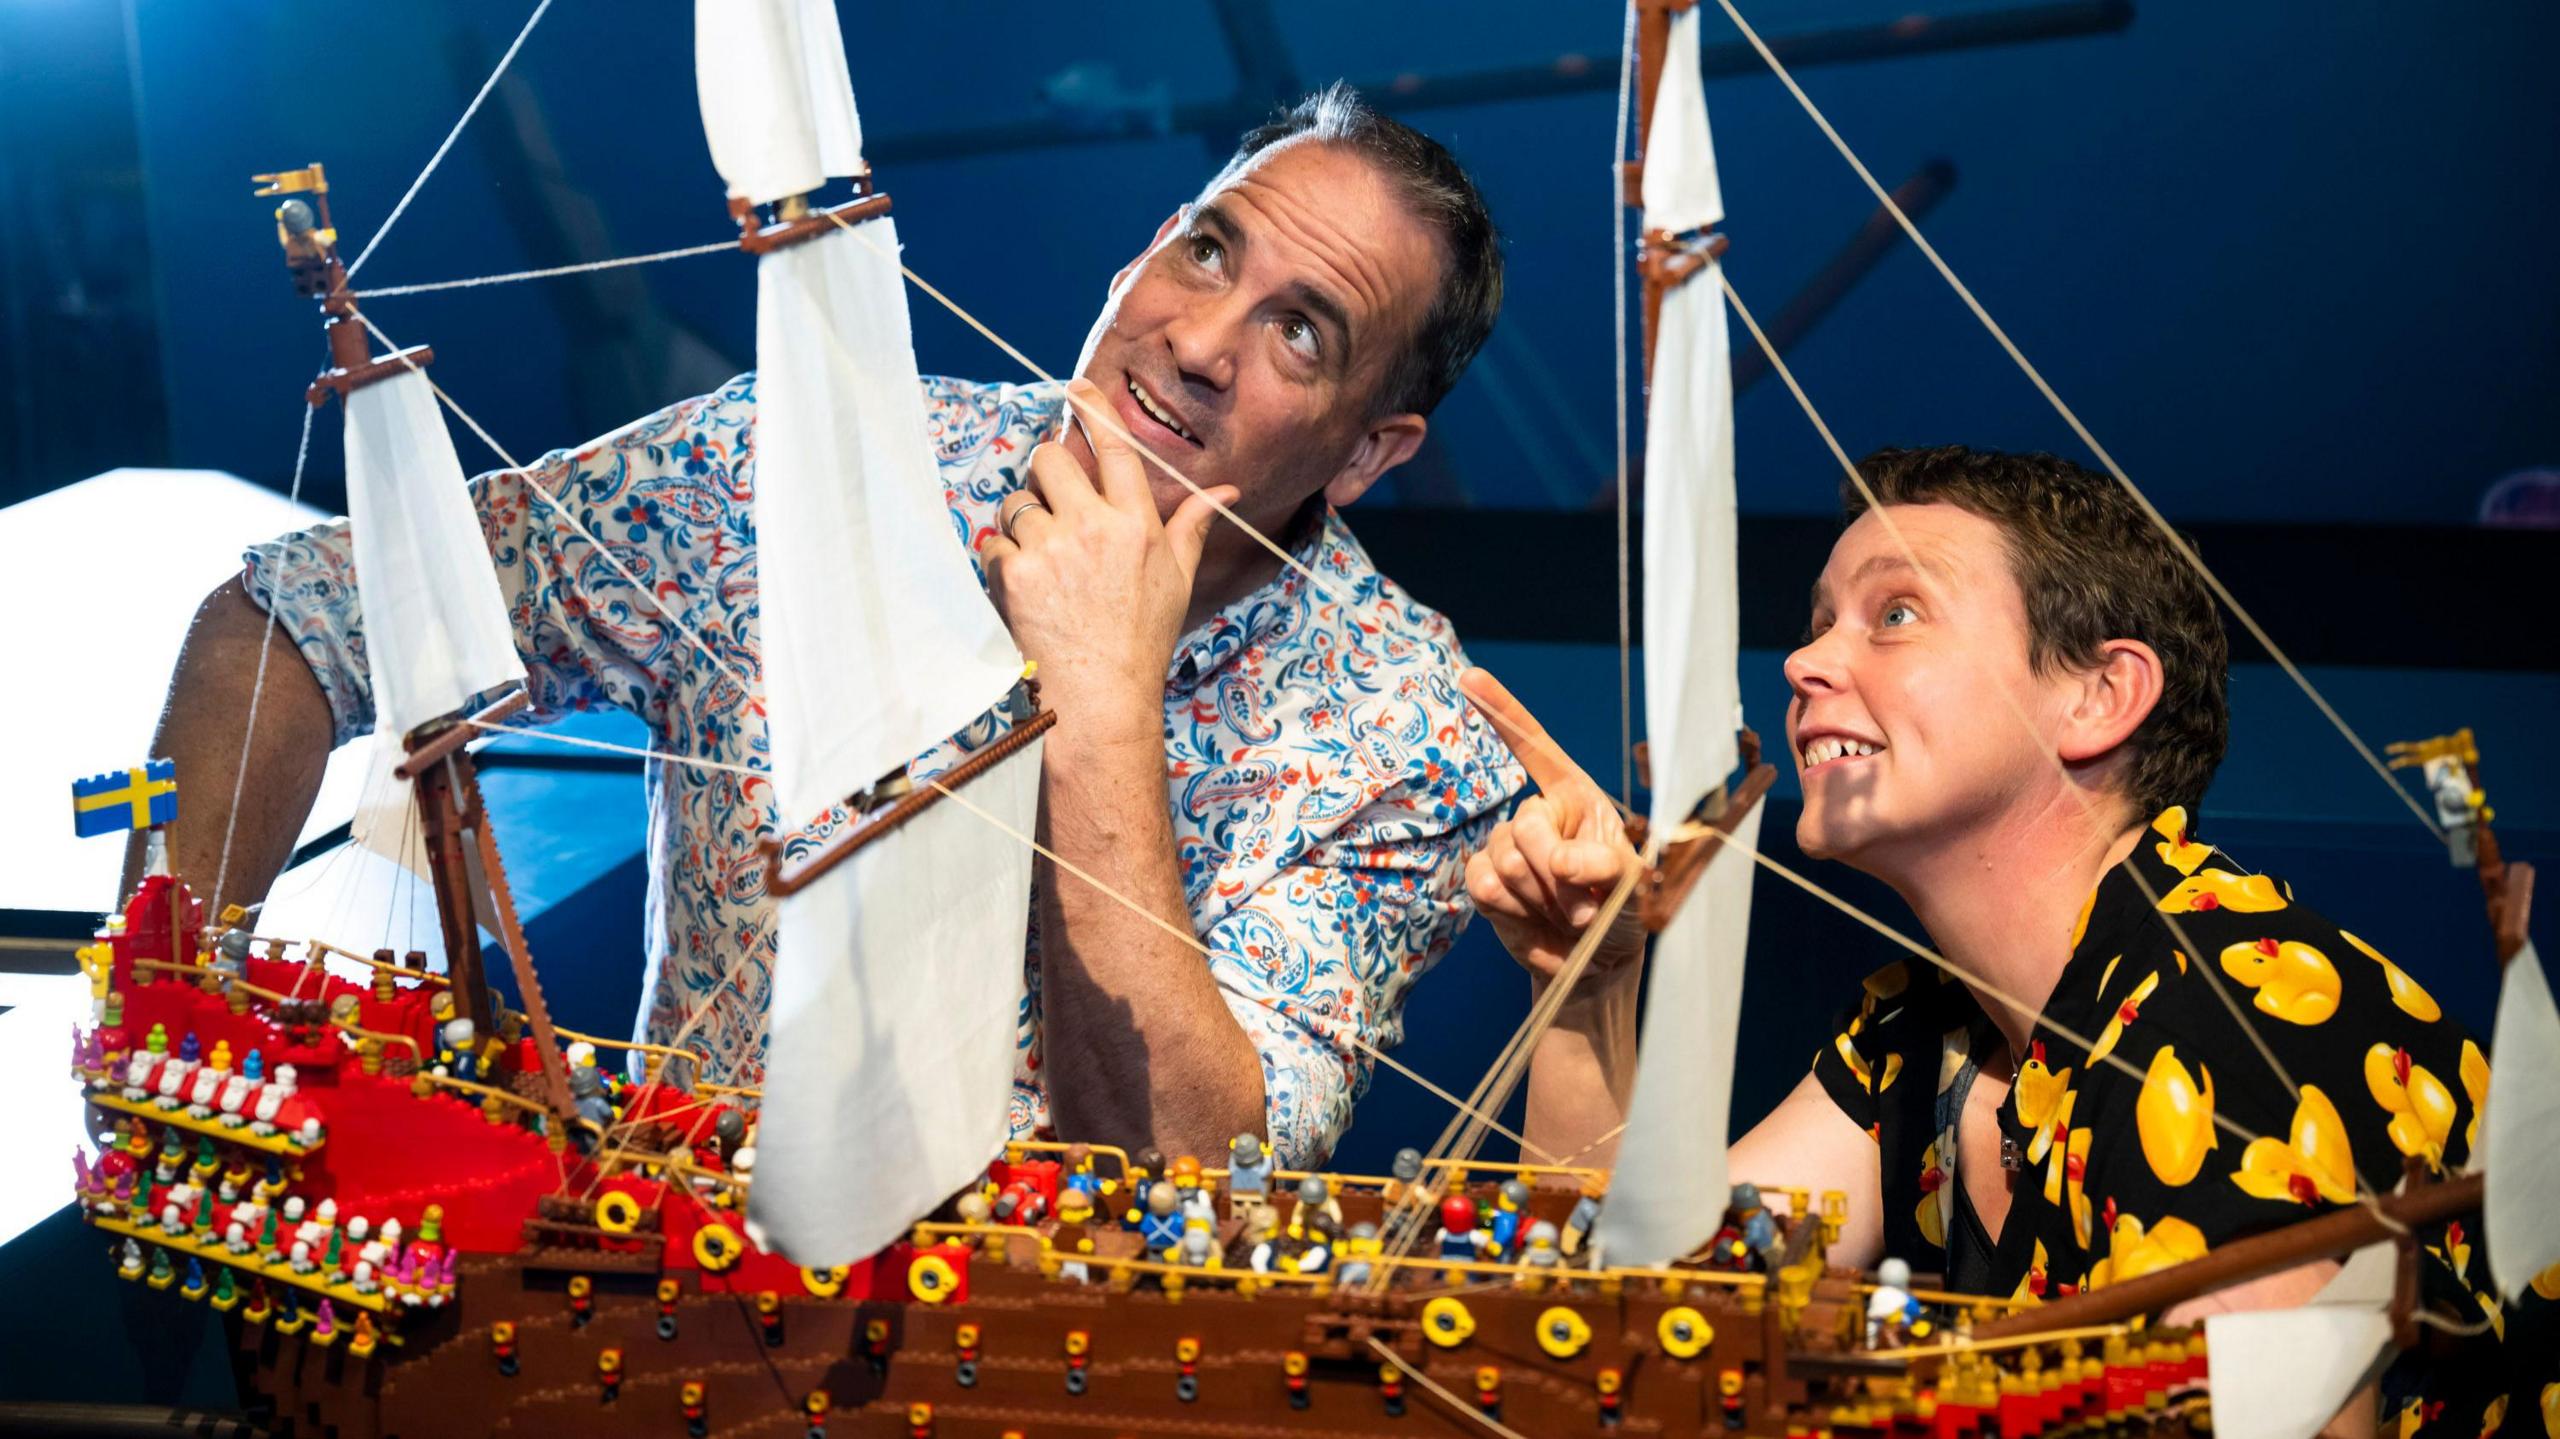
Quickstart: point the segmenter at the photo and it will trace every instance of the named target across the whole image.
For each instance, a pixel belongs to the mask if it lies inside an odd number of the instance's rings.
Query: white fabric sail
[[[1727,1166],[1729,1109],[1754,867],[1748,855],[1725,845],[1650,954],[1652,973],[1639,1049],[1640,1063],[1610,1190],[1598,1221],[1595,1242],[1611,1265],[1647,1266],[1666,1263],[1699,1249],[1719,1225],[1729,1181]],[[1764,808],[1755,806],[1737,828],[1738,845],[1756,850]]]
[[[957,731],[1001,699],[1021,676],[1022,661],[973,571],[945,503],[932,453],[900,275],[894,222],[884,217],[774,252],[760,261],[755,499],[764,675],[777,792],[786,824],[801,824]]]
[[[771,1247],[804,1266],[847,1264],[875,1253],[984,1170],[1007,1136],[1017,1011],[1023,996],[1031,853],[952,800],[943,800],[784,903],[750,1217]],[[1036,741],[962,790],[968,801],[1028,834],[1038,806],[1041,747]]]
[[[1651,821],[1658,831],[1677,824],[1738,762],[1736,731],[1740,723],[1733,430],[1728,332],[1719,270],[1712,265],[1670,290],[1659,309],[1646,423],[1644,503],[1646,719],[1652,788]],[[1723,212],[1698,69],[1698,10],[1674,17],[1644,165],[1644,228],[1676,233],[1716,223]]]
[[[1733,428],[1727,330],[1719,276],[1712,264],[1665,294],[1656,324],[1645,450],[1645,666],[1652,823],[1656,834],[1671,834],[1738,763],[1739,689]],[[1662,1264],[1690,1252],[1714,1233],[1727,1187],[1728,1110],[1754,867],[1745,854],[1721,852],[1651,952],[1652,977],[1625,1137],[1596,1236],[1610,1263]],[[1642,175],[1645,230],[1678,233],[1715,224],[1724,215],[1699,74],[1698,11],[1674,17]],[[1741,845],[1756,849],[1762,812],[1755,808],[1737,831]]]
[[[525,679],[491,557],[436,397],[422,373],[407,369],[347,396],[345,452],[352,539],[378,733],[396,737],[458,709],[476,694]]]
[[[819,189],[827,179],[863,173],[861,132],[833,0],[696,0],[696,55],[698,98],[714,162],[732,193],[761,205]]]
[[[2213,1430],[2218,1439],[2312,1439],[2377,1373],[2390,1353],[2391,1323],[2386,1310],[2393,1290],[2396,1249],[2388,1241],[2356,1251],[2318,1294],[2299,1308],[2210,1315],[2206,1320]]]
[[[2485,1168],[2484,1237],[2490,1271],[2501,1295],[2512,1300],[2539,1273],[2560,1261],[2560,1148],[2551,1141],[2560,1131],[2560,1017],[2535,948],[2530,942],[2507,963],[2493,1032],[2492,1067],[2474,1165]]]

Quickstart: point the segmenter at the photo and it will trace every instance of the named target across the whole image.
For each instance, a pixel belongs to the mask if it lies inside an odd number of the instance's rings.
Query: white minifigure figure
[[[1875,1286],[1868,1302],[1865,1338],[1870,1349],[1901,1344],[1909,1327],[1919,1314],[1919,1305],[1910,1293],[1911,1275],[1908,1263],[1898,1258],[1886,1258],[1878,1266]]]

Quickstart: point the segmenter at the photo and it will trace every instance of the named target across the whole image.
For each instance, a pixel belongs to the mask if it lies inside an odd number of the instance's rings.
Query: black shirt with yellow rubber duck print
[[[2184,810],[2166,810],[2089,896],[2071,950],[1999,1116],[2005,1150],[2023,1162],[1996,1242],[1972,1214],[1955,1179],[1956,1126],[1980,1059],[2002,1041],[1970,991],[1940,968],[1916,959],[1878,971],[1813,1063],[1827,1094],[1880,1145],[1885,1250],[1965,1291],[2047,1300],[2196,1258],[2218,1245],[2356,1202],[2358,1181],[2378,1194],[2396,1188],[2411,1157],[2440,1177],[2460,1172],[2478,1138],[2489,1057],[2407,971],[2304,905],[2277,879],[2249,872],[2189,834]],[[2479,1439],[2519,1405],[2520,1435],[2536,1421],[2560,1439],[2560,1265],[2502,1306],[2477,1245],[2476,1213],[2421,1234],[2424,1303],[2466,1339],[2432,1328],[2383,1377],[2385,1439]],[[2243,1142],[2216,1118],[2261,1137]],[[2095,1042],[2088,1055],[2063,1030]]]

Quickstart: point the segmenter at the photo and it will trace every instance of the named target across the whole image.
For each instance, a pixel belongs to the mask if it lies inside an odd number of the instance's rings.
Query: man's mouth
[[[1887,746],[1839,734],[1823,734],[1802,742],[1799,753],[1801,768],[1807,772],[1836,761],[1867,757],[1882,752]]]
[[[1127,391],[1144,414],[1176,437],[1196,447],[1203,444],[1174,414],[1141,386],[1134,376],[1127,376],[1125,382]]]

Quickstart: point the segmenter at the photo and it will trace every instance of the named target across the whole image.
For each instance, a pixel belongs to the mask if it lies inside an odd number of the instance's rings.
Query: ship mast
[[[539,985],[466,743],[481,726],[496,723],[524,708],[528,699],[518,682],[499,699],[464,718],[450,713],[415,724],[401,737],[408,756],[394,771],[396,779],[412,782],[427,844],[429,869],[456,1012],[483,1034],[495,1033],[500,1010],[483,965],[478,933],[484,914],[507,950],[540,1062],[541,1097],[559,1137],[573,1114],[566,1064]],[[301,169],[254,176],[259,197],[286,196],[275,211],[278,238],[298,294],[320,303],[331,364],[307,387],[307,402],[318,407],[334,396],[347,404],[352,434],[357,394],[385,382],[411,380],[424,385],[423,370],[434,358],[431,348],[419,346],[374,356],[337,248],[324,167],[316,163]],[[378,687],[384,670],[397,666],[384,643],[372,646]]]

